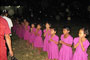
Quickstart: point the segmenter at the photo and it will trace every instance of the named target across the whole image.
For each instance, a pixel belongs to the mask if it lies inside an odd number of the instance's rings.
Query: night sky
[[[19,6],[17,5],[22,6],[23,6],[23,10],[22,8],[23,12],[22,15],[18,15],[21,16],[28,17],[32,19],[36,19],[40,20],[38,19],[43,20],[55,20],[57,16],[57,19],[59,15],[60,22],[62,19],[62,21],[67,20],[68,17],[71,17],[71,20],[76,21],[82,21],[80,20],[85,21],[87,21],[85,22],[90,21],[90,0],[83,0],[85,1],[81,0],[83,1],[75,0],[27,0],[29,1],[25,0],[0,0],[0,5],[3,6]],[[32,13],[34,17],[34,18],[31,17]]]

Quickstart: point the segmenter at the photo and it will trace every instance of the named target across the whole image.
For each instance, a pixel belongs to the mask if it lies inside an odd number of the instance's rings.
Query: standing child
[[[49,36],[49,47],[48,54],[48,58],[51,60],[58,60],[59,51],[58,48],[58,44],[57,46],[59,39],[59,38],[56,34],[56,32],[54,28],[51,28],[51,36]]]
[[[30,35],[30,31],[29,33],[30,29],[29,22],[26,22],[25,25],[25,29],[24,36],[24,40],[27,40],[27,45],[29,48],[29,43]]]
[[[89,42],[86,38],[86,37],[89,33],[87,29],[85,28],[81,28],[79,31],[79,37],[75,38],[74,41],[74,48],[76,48],[73,58],[73,60],[88,60],[87,47],[88,49],[89,43]]]
[[[63,28],[63,33],[60,38],[61,40],[60,39],[60,44],[62,44],[59,54],[59,60],[72,60],[72,46],[71,48],[73,41],[73,37],[69,34],[70,32],[70,28],[71,27],[67,26]]]
[[[29,41],[29,43],[33,44],[32,45],[32,49],[33,47],[33,46],[35,38],[35,30],[36,32],[35,25],[33,24],[31,24],[31,35]]]
[[[48,23],[46,23],[46,29],[44,29],[44,35],[45,39],[44,40],[44,44],[43,51],[48,51],[48,44],[50,32],[50,24]]]
[[[35,36],[36,37],[34,43],[34,45],[37,49],[38,47],[38,51],[39,55],[41,51],[41,48],[43,48],[43,41],[41,35],[42,37],[42,31],[40,30],[41,28],[40,24],[38,24],[36,29]]]
[[[24,23],[26,24],[25,27],[24,39],[25,40],[29,40],[30,35],[30,31],[29,33],[30,29],[29,22]]]

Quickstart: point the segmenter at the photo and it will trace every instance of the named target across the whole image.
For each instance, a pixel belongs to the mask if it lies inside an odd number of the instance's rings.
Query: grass
[[[46,60],[44,59],[48,56],[47,55],[45,52],[41,52],[40,56],[37,52],[37,49],[35,49],[33,50],[30,44],[29,48],[28,46],[27,48],[26,41],[24,40],[19,38],[14,34],[13,33],[12,40],[12,44],[15,57],[19,60]],[[78,31],[80,27],[81,26],[75,25],[73,23],[72,28],[71,34],[73,37],[77,37],[78,35]],[[57,34],[60,38],[60,36],[62,33],[62,29],[63,25],[58,25],[60,26],[55,25],[53,26],[59,27],[55,30],[57,30]],[[88,60],[90,60],[90,47],[89,47],[87,52],[88,54]],[[10,60],[10,56],[8,56],[8,59]],[[73,48],[73,52],[76,50],[72,47]],[[90,37],[87,39],[90,40]],[[87,26],[87,25],[86,24],[86,26]],[[59,44],[59,46],[60,46],[60,45]]]

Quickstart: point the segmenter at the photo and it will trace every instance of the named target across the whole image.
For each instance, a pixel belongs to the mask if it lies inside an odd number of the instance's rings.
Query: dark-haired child
[[[40,55],[41,49],[42,47],[43,49],[43,41],[41,35],[42,37],[42,33],[41,26],[42,25],[38,24],[36,29],[35,36],[34,47],[38,48],[38,52]]]
[[[62,44],[59,54],[59,60],[72,60],[72,47],[71,47],[73,42],[73,38],[70,34],[70,28],[71,27],[67,26],[63,28],[63,33],[60,38],[61,40],[60,39],[60,44]]]
[[[47,28],[45,29],[44,30],[44,35],[45,39],[44,40],[44,44],[43,51],[48,51],[48,43],[50,32],[50,24],[48,23],[46,23],[45,27]]]
[[[48,54],[48,58],[51,60],[58,60],[59,51],[58,48],[58,44],[59,38],[56,34],[56,30],[53,28],[51,28],[51,36],[49,36],[49,47]]]
[[[29,42],[30,43],[32,44],[32,48],[35,46],[33,45],[35,40],[35,33],[36,29],[34,24],[31,24],[31,29],[30,34],[31,32]]]
[[[76,37],[74,40],[74,48],[76,48],[73,58],[73,60],[88,60],[87,47],[88,49],[89,43],[89,42],[86,37],[89,33],[87,29],[85,28],[81,28],[79,31],[79,37]]]

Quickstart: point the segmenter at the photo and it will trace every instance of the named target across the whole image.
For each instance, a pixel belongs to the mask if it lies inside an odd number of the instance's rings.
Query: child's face
[[[26,19],[24,19],[24,22],[26,22]]]
[[[29,24],[29,22],[26,22],[27,27]]]
[[[57,32],[53,29],[51,29],[51,35],[55,34]]]
[[[46,24],[46,28],[50,28],[50,26],[47,22]]]
[[[36,25],[32,24],[32,28],[36,27],[34,26]]]
[[[63,29],[63,34],[67,34],[71,31],[66,30],[68,29]]]
[[[85,37],[87,35],[85,35],[83,30],[81,28],[79,31],[79,37]]]
[[[37,25],[37,28],[40,29],[42,27],[39,25]]]

